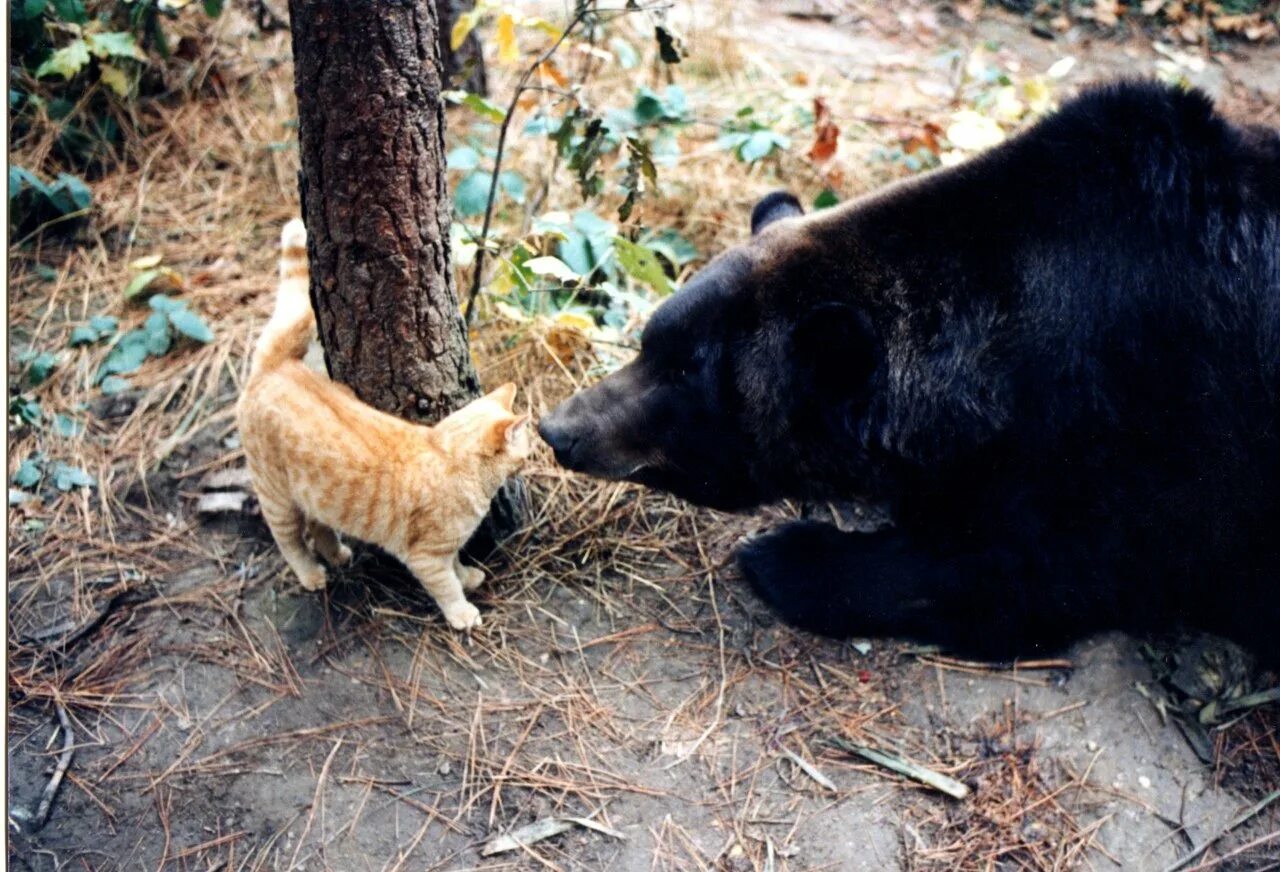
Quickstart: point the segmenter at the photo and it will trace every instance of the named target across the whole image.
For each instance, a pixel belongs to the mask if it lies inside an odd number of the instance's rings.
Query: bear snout
[[[571,461],[574,447],[578,441],[578,434],[564,421],[563,416],[554,412],[539,421],[537,429],[539,435],[547,445],[551,447],[554,453],[557,463],[567,468],[572,468]]]

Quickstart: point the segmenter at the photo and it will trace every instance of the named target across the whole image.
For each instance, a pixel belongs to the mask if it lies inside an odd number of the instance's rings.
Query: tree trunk
[[[290,0],[302,171],[300,176],[303,216],[308,230],[312,299],[330,377],[349,385],[364,402],[403,418],[432,424],[481,393],[455,291],[449,245],[450,203],[445,174],[444,116],[435,0]],[[520,524],[524,503],[524,489],[518,482],[497,496],[486,535],[498,540]]]
[[[456,52],[451,47],[451,34],[456,18],[474,8],[474,0],[432,0],[436,4],[438,20],[440,24],[438,31],[438,44],[444,72],[443,80],[446,88],[460,88],[467,91],[487,96],[487,74],[480,43],[473,29]]]

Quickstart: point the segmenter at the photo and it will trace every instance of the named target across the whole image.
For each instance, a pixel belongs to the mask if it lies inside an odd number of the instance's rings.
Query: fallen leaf
[[[831,119],[831,114],[828,106],[821,97],[814,97],[815,128],[815,140],[807,154],[810,159],[820,163],[828,160],[836,153],[838,146],[839,129]]]
[[[951,123],[946,130],[946,137],[954,147],[968,151],[980,151],[1002,142],[1005,138],[1004,132],[995,121],[972,110],[962,110],[953,114]]]
[[[492,839],[481,848],[480,855],[486,857],[501,853],[514,851],[566,832],[576,826],[593,830],[617,839],[626,839],[625,834],[584,818],[546,818],[518,828],[505,835]]]
[[[1060,79],[1066,76],[1074,67],[1077,61],[1075,57],[1068,55],[1054,62],[1048,69],[1046,74],[1052,79]]]

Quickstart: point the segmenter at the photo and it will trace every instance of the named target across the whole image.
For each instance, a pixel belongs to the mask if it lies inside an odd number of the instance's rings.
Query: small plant
[[[187,307],[187,303],[164,295],[155,295],[148,301],[152,311],[142,326],[120,336],[112,347],[93,380],[107,394],[115,394],[127,389],[130,384],[120,376],[136,372],[148,358],[163,356],[170,350],[176,334],[203,343],[211,342],[215,336],[204,320]]]
[[[20,236],[28,235],[43,227],[58,226],[64,233],[73,230],[88,213],[92,202],[91,192],[83,180],[71,174],[61,173],[52,182],[44,182],[32,171],[15,164],[9,167],[8,194],[10,225],[14,234]]]
[[[160,75],[150,76],[151,85],[144,84],[148,70],[160,70],[171,54],[165,26],[189,6],[202,6],[207,16],[220,15],[223,0],[209,0],[195,5],[188,0],[16,0],[9,5],[11,139],[19,139],[28,129],[54,126],[58,132],[54,153],[73,168],[87,172],[109,165],[119,157],[125,133],[144,118],[133,106],[143,94],[167,92]]]
[[[722,133],[716,141],[717,147],[731,152],[740,160],[747,163],[754,163],[767,157],[777,151],[784,151],[790,147],[791,143],[790,137],[774,130],[772,125],[756,118],[753,107],[744,107],[736,113],[735,117],[722,125]]]
[[[454,149],[448,154],[447,163],[449,170],[465,173],[454,189],[454,210],[461,218],[477,217],[484,214],[492,181],[492,170],[481,167],[486,158],[492,161],[492,152],[488,149],[482,159],[482,149],[465,144]],[[518,205],[526,202],[527,185],[523,176],[516,171],[506,170],[498,174],[498,189]]]
[[[13,487],[9,487],[9,504],[13,506],[32,499],[40,485],[52,486],[58,492],[64,493],[80,488],[91,488],[97,485],[96,479],[84,470],[61,461],[50,462],[41,452],[35,452],[22,461],[11,480]]]

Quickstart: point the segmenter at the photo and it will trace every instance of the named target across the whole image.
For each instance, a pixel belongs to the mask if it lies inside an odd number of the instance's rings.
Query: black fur
[[[781,498],[836,499],[865,496],[889,501],[896,526],[884,533],[853,534],[806,522],[788,525],[741,548],[740,565],[759,593],[790,622],[830,635],[901,634],[994,658],[1045,650],[1097,629],[1192,625],[1236,638],[1273,661],[1280,657],[1280,136],[1273,130],[1229,124],[1201,94],[1128,82],[1092,90],[1012,141],[958,167],[925,175],[848,205],[802,218],[779,196],[757,206],[753,239],[715,260],[653,315],[636,362],[558,408],[539,428],[565,465],[595,474],[637,480],[716,507],[739,508]]]

